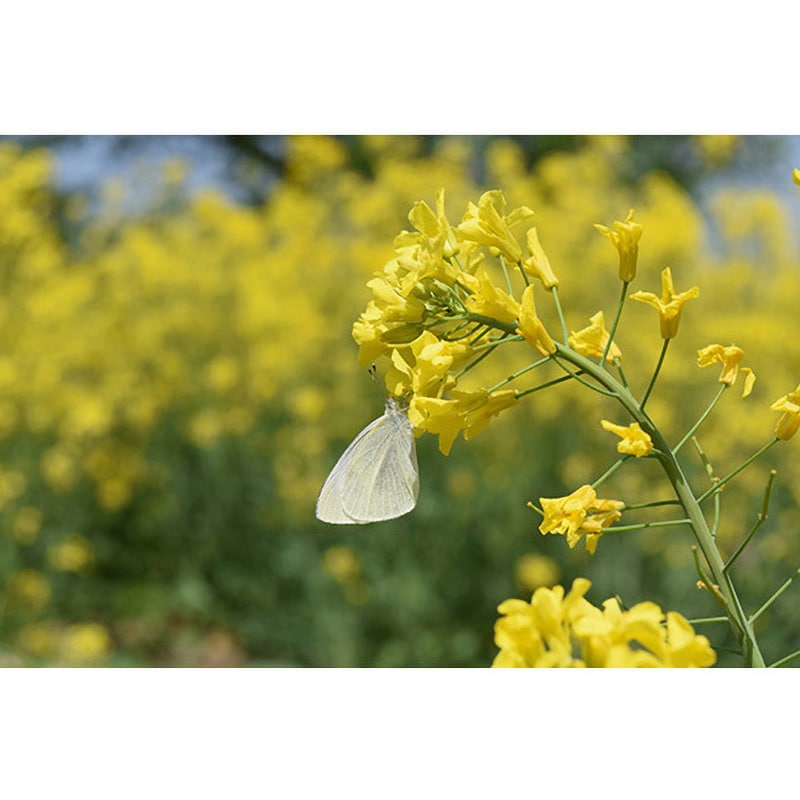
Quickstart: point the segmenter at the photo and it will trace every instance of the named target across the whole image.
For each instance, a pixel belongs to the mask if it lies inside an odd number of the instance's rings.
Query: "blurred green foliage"
[[[717,374],[696,367],[696,350],[712,342],[740,345],[759,379],[752,398],[727,397],[699,434],[720,475],[770,438],[775,418],[768,405],[800,381],[800,359],[791,335],[800,298],[796,242],[783,193],[791,189],[718,188],[702,210],[690,191],[697,176],[735,174],[738,160],[765,149],[735,137],[571,137],[559,140],[439,137],[288,137],[273,156],[270,190],[235,201],[221,191],[188,191],[188,165],[177,160],[145,165],[135,186],[147,189],[147,203],[130,212],[132,186],[111,180],[96,200],[58,194],[49,150],[0,144],[0,658],[7,664],[363,666],[483,666],[495,655],[492,633],[498,603],[543,584],[590,577],[594,603],[618,594],[627,606],[648,598],[687,617],[716,615],[712,598],[696,589],[689,530],[670,528],[604,537],[595,557],[567,549],[561,537],[542,537],[527,500],[563,495],[594,479],[615,459],[614,440],[598,423],[618,412],[576,386],[559,386],[506,413],[468,445],[459,440],[447,459],[428,436],[418,442],[422,489],[416,512],[388,523],[340,529],[314,520],[315,493],[350,438],[381,411],[381,399],[357,362],[350,328],[370,296],[364,284],[388,259],[411,204],[445,186],[452,221],[486,188],[501,187],[511,202],[534,208],[540,238],[561,281],[560,292],[572,331],[585,326],[591,313],[616,304],[616,253],[591,226],[623,218],[631,206],[644,227],[636,288],[659,292],[659,271],[670,265],[679,289],[699,284],[702,297],[689,306],[648,410],[677,441],[717,389]],[[778,447],[725,491],[720,539],[730,552],[756,519],[770,465],[779,470],[770,519],[736,567],[737,585],[754,611],[800,563],[796,441]],[[661,347],[653,310],[629,304],[618,338],[630,382],[645,385]],[[799,590],[790,590],[758,624],[768,661],[800,647]],[[621,469],[604,494],[633,502],[659,498],[667,489],[650,464]],[[252,189],[265,175],[245,158],[234,176]],[[689,447],[684,457],[698,486],[707,478]],[[732,644],[721,626],[703,629],[715,646]],[[719,664],[740,663],[721,651]]]

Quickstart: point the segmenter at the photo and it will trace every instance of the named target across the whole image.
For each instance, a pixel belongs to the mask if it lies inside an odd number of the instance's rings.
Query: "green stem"
[[[629,389],[629,385],[623,370],[621,362],[619,358],[615,358],[614,362],[619,374],[622,385],[627,389]]]
[[[575,373],[563,364],[558,358],[554,357],[554,359],[558,365],[579,382],[591,390],[604,395],[613,397],[615,394],[614,392],[599,388],[586,381],[579,377],[579,373]]]
[[[800,569],[798,569],[767,601],[767,602],[750,617],[750,622],[753,623],[763,614],[794,581],[800,577]]]
[[[673,449],[673,454],[677,454],[683,446],[692,436],[705,420],[711,412],[721,397],[723,392],[727,388],[727,384],[721,384],[714,398],[698,420],[696,422]]]
[[[557,287],[553,286],[550,290],[552,295],[561,327],[564,345],[568,345],[568,334],[565,320],[558,295]]]
[[[727,572],[761,526],[766,521],[768,514],[768,509],[772,488],[777,472],[773,469],[770,473],[761,510],[755,523],[747,535],[742,541],[727,561],[724,568]]]
[[[724,569],[724,562],[717,548],[698,501],[687,480],[679,463],[658,429],[631,393],[608,372],[594,362],[579,355],[571,349],[556,343],[557,352],[563,358],[593,378],[616,396],[619,403],[651,438],[655,446],[661,451],[660,462],[685,512],[699,547],[708,563],[714,582],[720,586],[719,591],[726,601],[726,609],[731,627],[742,642],[746,658],[752,666],[764,666],[764,661],[750,623],[742,607],[731,578]]]
[[[490,394],[519,377],[551,360],[550,356],[546,356],[511,374],[488,389],[486,391]]]
[[[502,344],[506,344],[511,342],[524,341],[524,338],[520,335],[511,335],[504,333],[503,335],[493,340],[476,345],[472,347],[473,352],[485,349],[491,349]]]
[[[516,392],[516,398],[519,399],[523,397],[545,389],[557,384],[567,381],[573,378],[573,375],[569,374],[549,381],[545,383],[523,391]]]
[[[605,532],[636,530],[654,527],[666,527],[691,524],[691,520],[687,518],[683,519],[671,520],[654,521],[634,524],[621,526],[613,526],[606,528]]]
[[[591,488],[595,489],[599,486],[619,468],[625,462],[630,459],[631,455],[626,455],[619,459],[600,476],[591,486]]]
[[[800,650],[798,650],[777,661],[770,665],[769,664],[770,668],[778,667],[800,656]]]
[[[627,281],[623,281],[623,284],[615,317],[607,343],[600,362],[601,366],[605,368],[606,360],[615,336],[619,323],[624,304],[625,299],[629,284]]]
[[[741,465],[723,478],[717,480],[713,486],[697,498],[697,502],[701,503],[715,492],[721,491],[727,482],[744,470],[748,466],[777,442],[779,441],[777,436],[760,448],[753,454]]]
[[[724,616],[720,616],[716,617],[709,617],[686,620],[693,625],[709,623],[728,622],[728,617]]]
[[[670,339],[664,339],[662,347],[656,367],[650,381],[640,405],[640,409],[643,410],[653,388],[664,361],[669,344]]]
[[[668,499],[670,500],[654,501],[636,504],[626,504],[624,511],[634,510],[669,505],[680,505],[679,501],[675,499]]]
[[[712,486],[716,485],[714,474],[714,469],[701,445],[696,437],[693,437],[692,440],[697,450],[703,464]],[[721,505],[719,492],[714,495],[714,515],[712,527],[711,526],[712,537],[716,538],[720,517]],[[673,453],[677,452],[678,448],[674,448]]]
[[[513,290],[512,286],[511,281],[505,260],[502,254],[499,254],[498,258],[505,278],[507,289],[509,295],[513,295]]]

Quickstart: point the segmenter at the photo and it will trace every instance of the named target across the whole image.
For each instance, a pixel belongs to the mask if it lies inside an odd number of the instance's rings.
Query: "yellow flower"
[[[601,615],[593,611],[574,622],[573,632],[583,643],[582,653],[588,665],[615,668],[643,667],[684,668],[712,666],[715,662],[716,656],[706,637],[697,635],[686,619],[676,612],[668,612],[664,623],[664,615],[659,606],[651,602],[639,603],[627,611],[622,611],[617,600],[612,598],[604,601]]]
[[[446,216],[444,205],[445,192],[442,187],[435,193],[435,211],[431,210],[429,206],[423,201],[416,202],[409,213],[408,218],[411,223],[417,230],[428,238],[431,250],[440,252],[444,256],[449,258],[458,251],[458,246],[454,232]]]
[[[584,535],[586,539],[586,549],[591,555],[595,552],[599,539],[610,525],[619,520],[625,504],[621,501],[599,499],[591,486],[584,485],[570,495],[559,498],[540,498],[539,501],[545,517],[539,527],[540,532],[544,535],[552,533],[565,535],[570,549],[574,548]]]
[[[592,324],[577,332],[572,332],[568,339],[569,346],[578,353],[587,357],[602,357],[608,342],[610,334],[604,327],[604,313],[599,311],[589,319]],[[621,351],[613,341],[606,357],[606,361],[611,363],[622,356]]]
[[[571,624],[593,608],[583,596],[591,585],[587,579],[579,578],[574,581],[570,592],[565,596],[564,587],[559,585],[552,588],[540,587],[533,594],[530,603],[516,599],[509,599],[498,605],[498,612],[502,615],[495,625],[495,642],[500,650],[493,662],[493,667],[582,667],[586,664],[575,655],[571,633]]]
[[[738,366],[744,354],[742,349],[732,345],[727,347],[717,344],[712,344],[698,351],[698,367],[705,367],[717,362],[721,363],[723,367],[719,381],[730,387],[734,384],[740,370],[745,374],[743,398],[748,397],[752,391],[756,376],[751,369]]]
[[[479,267],[474,276],[464,272],[460,277],[460,281],[472,292],[465,302],[468,310],[474,313],[494,318],[507,323],[516,321],[520,313],[520,304],[516,299],[501,289],[495,286],[485,268]]]
[[[538,278],[547,289],[557,286],[559,282],[552,269],[548,258],[539,241],[537,231],[534,226],[527,231],[527,242],[530,255],[523,263],[523,267],[528,274],[532,277]]]
[[[774,431],[776,436],[782,440],[788,440],[795,434],[800,426],[800,384],[795,390],[780,398],[771,405],[770,410],[783,412],[777,423]]]
[[[697,635],[689,623],[677,612],[667,612],[666,617],[658,605],[651,602],[640,603],[623,612],[616,599],[605,600],[602,611],[584,598],[592,583],[585,579],[577,578],[566,597],[562,586],[536,589],[529,603],[515,599],[506,600],[497,608],[501,616],[495,624],[495,642],[499,649],[493,667],[707,667],[715,663],[716,656],[706,637]]]
[[[800,169],[796,168],[793,171],[793,181],[798,185],[800,185]]]
[[[464,440],[469,441],[487,426],[491,418],[518,402],[514,390],[499,390],[489,394],[484,389],[470,392],[452,391],[453,399],[414,396],[409,407],[409,418],[416,429],[439,435],[439,449],[444,455],[448,455],[459,432],[463,431]]]
[[[544,356],[550,355],[556,351],[555,345],[537,315],[535,305],[533,284],[525,288],[521,299],[518,331],[525,339],[529,343]]]
[[[667,339],[674,338],[677,333],[682,307],[687,301],[699,296],[698,286],[677,295],[674,290],[670,267],[666,267],[662,272],[662,298],[657,297],[654,293],[640,291],[631,295],[631,299],[647,303],[657,309],[659,313],[661,334],[662,338]]]
[[[635,277],[638,257],[638,243],[642,234],[642,226],[633,221],[634,212],[631,208],[625,222],[613,221],[613,230],[603,225],[595,224],[594,228],[611,241],[619,253],[619,278],[629,284]]]
[[[607,420],[603,419],[600,424],[604,429],[621,437],[621,441],[617,444],[617,449],[619,453],[633,455],[638,458],[645,456],[651,452],[653,448],[653,444],[651,438],[646,432],[642,431],[638,423],[634,422],[627,426],[623,426],[615,424]]]
[[[484,193],[480,198],[477,206],[470,202],[466,214],[456,230],[460,239],[488,246],[493,250],[502,254],[513,263],[521,262],[522,250],[515,234],[517,229],[526,233],[533,217],[533,211],[524,205],[513,210],[506,216],[507,199],[499,189]]]
[[[455,384],[455,378],[449,373],[461,367],[470,353],[469,347],[462,343],[439,340],[431,331],[425,331],[407,347],[393,350],[391,357],[392,365],[385,375],[385,384],[389,393],[394,396],[412,394],[416,396],[429,396],[436,397]]]

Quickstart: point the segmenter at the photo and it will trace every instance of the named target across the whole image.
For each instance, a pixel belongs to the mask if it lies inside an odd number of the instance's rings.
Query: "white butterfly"
[[[361,524],[392,519],[407,513],[415,508],[419,490],[419,478],[413,427],[408,418],[406,408],[401,407],[395,398],[387,398],[385,413],[362,430],[345,451],[332,470],[321,489],[316,506],[316,517],[322,521],[333,524]]]

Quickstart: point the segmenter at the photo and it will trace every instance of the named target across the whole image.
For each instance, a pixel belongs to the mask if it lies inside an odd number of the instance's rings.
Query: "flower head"
[[[800,384],[795,390],[780,398],[771,405],[770,410],[783,412],[776,425],[775,434],[780,440],[788,440],[795,434],[800,426]]]
[[[626,282],[631,282],[635,278],[638,255],[638,243],[642,234],[642,226],[633,221],[634,212],[631,208],[625,222],[613,221],[613,230],[603,225],[595,224],[594,228],[611,241],[619,253],[619,278]]]
[[[707,367],[719,361],[723,366],[719,381],[731,387],[735,382],[740,370],[745,376],[743,394],[743,398],[750,396],[756,377],[751,369],[739,366],[744,353],[742,349],[732,345],[727,347],[717,344],[712,344],[698,351],[698,367]]]
[[[462,343],[439,340],[432,332],[426,331],[406,347],[394,349],[391,355],[392,366],[387,370],[385,378],[386,387],[391,396],[414,395],[437,397],[455,384],[455,379],[450,373],[462,366],[469,354],[469,347]]]
[[[800,169],[796,168],[793,171],[793,180],[795,184],[800,185]]]
[[[553,271],[548,258],[539,241],[537,232],[534,226],[527,231],[527,242],[530,255],[523,263],[523,267],[529,276],[540,279],[547,290],[557,286],[559,282]]]
[[[447,456],[459,432],[463,431],[464,439],[468,441],[485,429],[491,418],[518,402],[514,390],[500,390],[489,393],[483,389],[469,392],[453,390],[451,399],[413,396],[409,408],[409,419],[417,430],[430,432],[439,436],[439,450]]]
[[[489,247],[504,256],[513,263],[521,262],[522,250],[517,237],[517,233],[525,233],[532,222],[533,211],[525,206],[514,209],[506,216],[507,201],[500,189],[484,193],[480,198],[477,206],[473,203],[469,203],[467,212],[457,229],[457,235],[462,240],[475,242]]]
[[[593,555],[600,538],[608,527],[621,518],[621,512],[625,504],[621,501],[599,499],[591,486],[584,485],[570,495],[559,498],[539,498],[544,518],[538,529],[544,535],[550,533],[565,535],[570,549],[574,548],[582,537],[586,536],[586,550]]]
[[[660,298],[653,293],[640,291],[631,295],[631,299],[647,303],[657,309],[659,313],[661,333],[662,338],[667,339],[674,338],[677,333],[682,307],[689,300],[699,296],[698,286],[677,295],[674,290],[670,267],[666,267],[662,272],[662,297]]]
[[[555,345],[538,316],[535,308],[534,291],[533,284],[525,288],[521,299],[518,331],[526,341],[539,351],[544,357],[557,351]]]
[[[408,218],[412,225],[421,233],[427,237],[432,246],[432,250],[439,252],[445,257],[450,257],[458,251],[458,246],[454,232],[446,216],[444,205],[445,192],[443,188],[437,191],[435,195],[435,211],[431,210],[429,206],[423,201],[417,201],[409,213]]]
[[[638,458],[645,456],[651,452],[653,448],[653,444],[650,436],[644,431],[642,431],[638,423],[634,422],[627,426],[617,425],[605,419],[601,421],[601,425],[604,429],[621,437],[621,441],[617,444],[617,449],[619,453],[633,455]]]
[[[566,596],[563,586],[537,588],[529,603],[516,599],[505,600],[498,608],[501,618],[495,623],[495,642],[500,651],[494,659],[493,667],[707,667],[715,663],[716,655],[705,636],[696,635],[692,627],[680,614],[671,611],[666,614],[653,602],[642,602],[623,612],[615,598],[606,600],[601,610],[584,598],[592,583],[585,579],[577,578]]]
[[[466,300],[467,309],[474,313],[494,318],[507,323],[513,322],[518,318],[520,311],[519,301],[495,285],[485,267],[478,267],[474,276],[465,272],[459,276],[459,281],[469,289],[470,293]]]
[[[590,325],[580,331],[571,333],[568,340],[569,346],[578,353],[587,357],[603,357],[610,335],[604,325],[604,313],[599,311],[590,318]],[[606,357],[606,361],[611,362],[622,356],[621,350],[613,341]]]

